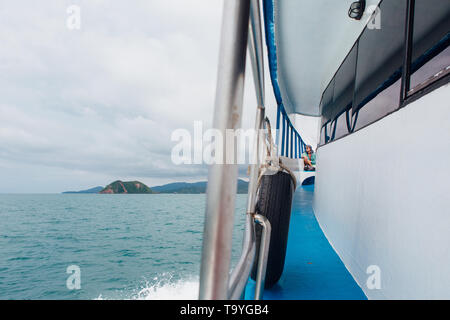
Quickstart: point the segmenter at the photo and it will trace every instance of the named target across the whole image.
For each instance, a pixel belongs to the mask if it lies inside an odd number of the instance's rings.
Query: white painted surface
[[[317,117],[305,116],[298,114],[290,114],[290,119],[294,126],[300,134],[304,142],[312,146],[314,150],[316,150],[319,140],[320,127],[321,121],[321,117]]]
[[[295,177],[296,177],[296,181],[297,187],[301,186],[304,181],[305,180],[310,177],[315,175],[315,171],[304,171],[304,160],[300,158],[296,159],[281,156],[280,159],[285,166],[290,170],[291,170]]]
[[[303,159],[299,158],[292,158],[281,156],[279,158],[283,165],[293,172],[303,171],[304,169],[304,163]]]
[[[297,187],[301,186],[306,179],[310,177],[315,176],[315,172],[313,171],[299,171],[294,173],[295,177],[296,175],[297,181]]]
[[[316,216],[325,234],[347,267],[369,298],[374,299],[450,299],[450,104],[450,86],[447,84],[407,106],[403,109],[351,135],[320,148],[317,153],[317,167],[314,206]],[[369,276],[366,271],[370,265],[378,265],[381,271],[381,289],[368,289],[366,283]]]

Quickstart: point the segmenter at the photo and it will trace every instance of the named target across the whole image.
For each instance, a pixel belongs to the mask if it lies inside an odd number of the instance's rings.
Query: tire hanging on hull
[[[273,174],[261,175],[256,206],[256,212],[266,217],[269,221],[271,225],[271,234],[267,264],[265,283],[265,288],[270,288],[277,283],[281,276],[284,268],[288,237],[289,226],[291,213],[293,195],[296,185],[295,177],[289,172],[279,171]],[[251,278],[255,281],[257,272],[257,263],[259,256],[259,251],[261,240],[262,228],[259,224],[255,226],[256,240],[256,255],[252,269]]]

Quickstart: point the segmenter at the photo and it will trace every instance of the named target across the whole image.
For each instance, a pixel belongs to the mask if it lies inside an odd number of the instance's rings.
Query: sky
[[[171,162],[171,151],[175,144],[170,138],[174,129],[183,128],[193,132],[194,121],[202,121],[206,129],[212,124],[218,59],[222,8],[223,0],[155,0],[116,1],[108,0],[39,1],[17,0],[0,2],[0,193],[57,193],[68,190],[78,190],[105,185],[115,180],[139,180],[151,186],[178,181],[192,181],[207,180],[207,165],[176,165]],[[243,128],[253,128],[256,102],[251,72],[248,67],[244,99]],[[276,106],[268,75],[266,71],[267,112],[273,120]],[[66,10],[74,4],[80,9],[80,29],[69,28],[67,23],[73,13]]]

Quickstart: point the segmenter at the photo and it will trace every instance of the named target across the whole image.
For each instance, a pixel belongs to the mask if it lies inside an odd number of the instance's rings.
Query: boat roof
[[[348,11],[353,0],[265,0],[273,3],[266,8],[273,9],[274,28],[272,30],[276,45],[276,53],[269,54],[269,58],[276,59],[277,71],[277,79],[283,103],[287,112],[313,116],[320,116],[320,102],[322,93],[370,19],[375,8],[381,0],[367,0],[365,12],[361,20],[355,20],[348,17]],[[267,20],[267,11],[265,15]]]

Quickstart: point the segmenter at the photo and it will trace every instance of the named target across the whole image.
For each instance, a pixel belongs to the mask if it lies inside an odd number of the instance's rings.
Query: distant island
[[[206,193],[207,181],[203,181],[201,182],[190,183],[182,182],[171,183],[165,185],[152,187],[152,190],[156,193],[175,194],[173,193],[180,194],[199,194]],[[248,191],[248,182],[240,179],[238,180],[237,193],[240,194],[246,194]]]
[[[113,182],[105,187],[101,187],[101,186],[85,190],[77,191],[67,191],[62,193],[67,194],[77,194],[75,193],[84,194],[92,193],[109,194],[201,194],[206,193],[207,182],[206,181],[190,183],[182,182],[171,183],[159,186],[149,187],[143,183],[138,181],[122,181],[118,180]],[[237,188],[237,194],[246,194],[248,191],[248,182],[240,179],[239,178]]]
[[[108,185],[99,192],[101,194],[152,194],[153,192],[148,186],[141,182],[137,181],[128,181],[122,182],[124,181],[117,180]]]
[[[92,188],[86,190],[76,191],[67,191],[61,193],[68,194],[86,194],[99,193],[102,189],[103,191],[104,187],[100,186]]]

